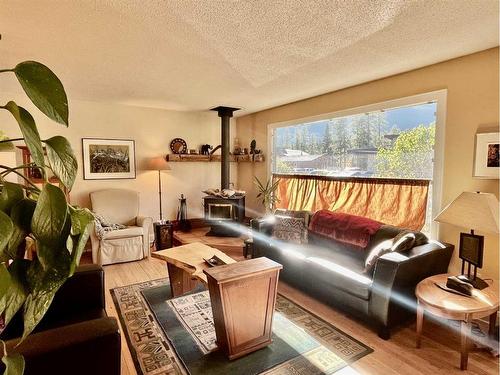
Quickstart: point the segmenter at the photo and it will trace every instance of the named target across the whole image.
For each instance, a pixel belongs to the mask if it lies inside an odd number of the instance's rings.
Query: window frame
[[[297,125],[304,123],[324,120],[355,115],[376,111],[392,109],[417,105],[432,102],[436,102],[436,122],[433,173],[432,184],[432,217],[435,218],[441,209],[443,190],[444,156],[447,98],[447,89],[438,90],[385,101],[317,115],[303,118],[267,124],[267,148],[269,151],[266,165],[267,169],[267,178],[272,177],[272,169],[274,157],[273,153],[274,135],[275,129],[285,127]],[[434,220],[431,224],[431,236],[434,238],[439,238],[439,226]]]

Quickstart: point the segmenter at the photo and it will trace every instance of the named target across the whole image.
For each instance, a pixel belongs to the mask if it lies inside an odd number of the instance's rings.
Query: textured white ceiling
[[[220,104],[242,107],[241,115],[413,69],[496,46],[499,41],[499,0],[247,0],[97,0],[93,1],[45,0],[0,0],[0,68],[10,67],[23,60],[34,59],[45,63],[61,77],[71,98],[180,110],[204,110]],[[12,78],[1,76],[0,91],[17,89]]]

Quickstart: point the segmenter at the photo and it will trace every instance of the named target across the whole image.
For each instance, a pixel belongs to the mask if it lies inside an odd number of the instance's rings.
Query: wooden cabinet
[[[203,270],[207,276],[218,346],[224,351],[231,360],[237,358],[271,344],[272,323],[277,291],[279,272],[283,266],[265,257],[235,263]]]
[[[171,222],[166,223],[162,223],[156,222],[154,224],[155,244],[155,248],[157,251],[160,250],[171,248],[173,247],[173,226]]]

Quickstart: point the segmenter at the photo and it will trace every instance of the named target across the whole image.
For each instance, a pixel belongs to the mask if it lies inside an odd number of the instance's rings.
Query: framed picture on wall
[[[135,145],[135,140],[111,139],[83,138],[82,140],[84,179],[88,180],[107,179],[136,179],[136,174]]]
[[[499,179],[500,168],[499,165],[499,150],[500,142],[499,137],[500,133],[480,133],[476,135],[475,155],[474,168],[474,177],[489,179]]]

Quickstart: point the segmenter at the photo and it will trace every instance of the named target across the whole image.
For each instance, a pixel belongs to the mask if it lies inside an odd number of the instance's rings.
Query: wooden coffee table
[[[175,297],[182,295],[194,289],[199,282],[207,285],[207,277],[203,272],[203,270],[210,267],[204,260],[212,257],[215,255],[219,258],[226,264],[236,263],[236,261],[219,250],[208,246],[202,243],[192,243],[160,251],[153,252],[152,257],[166,261],[167,265],[172,296]]]
[[[497,313],[499,306],[498,287],[496,282],[489,282],[490,286],[482,290],[475,290],[472,298],[463,296],[442,290],[434,283],[446,284],[447,277],[451,274],[443,274],[430,277],[422,281],[417,285],[415,293],[418,301],[417,312],[417,332],[416,347],[420,349],[421,343],[421,336],[423,325],[424,311],[443,318],[461,321],[460,333],[461,337],[461,360],[460,367],[462,371],[467,369],[469,346],[469,338],[471,334],[471,323],[473,319],[478,319],[489,316],[489,335],[493,334],[495,329]]]

